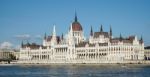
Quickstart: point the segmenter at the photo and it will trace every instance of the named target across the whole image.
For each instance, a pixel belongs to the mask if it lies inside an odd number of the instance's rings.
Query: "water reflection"
[[[0,77],[21,77],[19,76],[28,77],[149,77],[150,69],[150,67],[148,66],[135,66],[131,65],[127,66],[121,65],[106,65],[108,66],[102,65],[40,65],[34,66],[28,65],[25,65],[21,66],[0,66]]]

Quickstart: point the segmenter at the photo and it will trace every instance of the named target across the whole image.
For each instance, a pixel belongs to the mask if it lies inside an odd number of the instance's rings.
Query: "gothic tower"
[[[84,39],[83,30],[81,25],[78,20],[76,12],[75,15],[74,22],[72,24],[73,37],[75,38],[74,41],[75,39],[75,44],[77,44],[83,41],[84,41]]]

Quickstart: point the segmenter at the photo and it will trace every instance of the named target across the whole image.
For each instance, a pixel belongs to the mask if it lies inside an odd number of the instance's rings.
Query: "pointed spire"
[[[122,39],[122,36],[120,32],[120,36],[119,40],[122,41],[123,37]]]
[[[53,45],[57,44],[57,39],[55,26],[54,24],[53,30],[51,42],[51,46],[55,46]]]
[[[143,43],[143,39],[141,35],[141,40],[140,38],[141,43]]]
[[[56,36],[56,31],[55,26],[54,24],[53,31],[53,36]]]
[[[112,29],[110,24],[110,36],[112,36]]]
[[[72,28],[72,24],[71,22],[70,31],[72,35],[73,29]]]
[[[61,37],[62,41],[64,39],[63,34],[63,32]]]
[[[24,45],[23,42],[22,40],[21,47],[23,48]]]
[[[101,24],[100,32],[103,32],[103,26]]]
[[[69,38],[68,41],[69,45],[73,45],[74,44],[73,33],[72,28],[72,24],[71,22],[69,34]]]
[[[45,32],[44,38],[46,41],[47,36]]]
[[[93,36],[93,30],[91,25],[91,30],[90,35]]]
[[[77,16],[76,10],[75,12],[75,22],[77,22],[78,21]]]

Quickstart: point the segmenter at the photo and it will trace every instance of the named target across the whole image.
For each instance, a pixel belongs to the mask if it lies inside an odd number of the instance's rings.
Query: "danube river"
[[[0,65],[0,77],[150,77],[150,65],[121,65],[117,64],[119,65]]]

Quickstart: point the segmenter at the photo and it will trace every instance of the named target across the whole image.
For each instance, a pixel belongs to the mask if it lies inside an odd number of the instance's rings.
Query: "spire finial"
[[[101,32],[103,32],[103,28],[101,23],[100,33]]]
[[[93,36],[93,30],[91,25],[91,30],[90,35]]]
[[[44,39],[46,40],[47,36],[45,31]]]
[[[77,22],[78,21],[77,16],[76,9],[75,11],[75,22]]]
[[[112,36],[112,28],[110,24],[110,36]]]
[[[61,38],[63,41],[63,32]]]
[[[72,22],[70,26],[69,36],[68,43],[69,45],[73,45],[74,43],[73,33],[72,26]]]
[[[140,40],[143,44],[143,38],[141,34],[141,38]]]
[[[122,36],[120,32],[120,36],[119,40],[122,41],[123,37],[122,39]]]
[[[56,36],[56,31],[55,26],[54,24],[53,31],[53,36]]]
[[[71,23],[70,30],[71,34],[73,32],[72,25]]]

